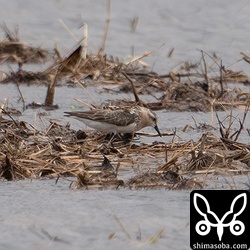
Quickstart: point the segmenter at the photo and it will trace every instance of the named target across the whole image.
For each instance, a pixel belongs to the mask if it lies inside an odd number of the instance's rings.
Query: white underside
[[[111,124],[104,122],[100,122],[86,119],[82,118],[74,117],[78,120],[82,122],[89,127],[90,127],[96,130],[104,132],[119,133],[131,133],[135,132],[136,125],[137,124],[133,123],[127,126],[117,126],[113,124]]]

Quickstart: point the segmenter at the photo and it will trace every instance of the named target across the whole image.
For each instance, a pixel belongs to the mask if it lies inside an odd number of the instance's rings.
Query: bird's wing
[[[82,118],[95,121],[99,121],[108,123],[113,124],[117,126],[126,126],[134,122],[135,122],[136,115],[135,113],[125,109],[117,110],[109,110],[105,109],[107,110],[94,110],[82,111],[64,112],[67,114],[74,117],[78,118]]]

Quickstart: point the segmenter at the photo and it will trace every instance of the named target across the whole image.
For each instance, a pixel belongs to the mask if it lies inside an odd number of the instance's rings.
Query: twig
[[[222,138],[226,138],[225,135],[223,128],[224,129],[225,128],[219,117],[217,111],[216,113],[216,117],[219,124],[220,130],[219,128],[220,132]]]
[[[17,128],[21,128],[20,127],[15,120],[6,110],[2,108],[1,111],[5,114],[13,121]]]
[[[223,72],[224,74],[223,68],[222,61],[221,59],[220,70],[220,80],[219,81],[221,89],[219,95],[218,93],[217,99],[218,99],[223,96],[224,92],[223,81]]]
[[[173,133],[173,139],[172,137],[171,143],[174,143],[175,137],[177,136],[176,132],[177,132],[176,126]]]
[[[38,231],[33,228],[34,227],[29,226],[27,227],[29,231],[38,237],[43,240],[45,239],[45,237],[41,235],[41,234],[37,232]]]
[[[109,30],[110,18],[110,13],[111,5],[110,0],[107,0],[107,17],[106,21],[105,30],[103,38],[102,44],[99,50],[98,55],[103,55],[104,49],[105,51],[105,46],[107,38],[108,30]]]
[[[4,100],[2,104],[0,104],[0,118],[3,110],[3,109],[7,102],[7,100],[5,97]]]
[[[249,103],[245,108],[245,109],[242,121],[239,120],[240,126],[240,128],[237,132],[236,130],[236,135],[234,141],[237,141],[242,130],[243,130],[243,126],[245,122],[249,109],[249,105],[250,105]],[[234,134],[231,136],[231,139],[234,135]]]
[[[131,31],[134,32],[136,31],[137,26],[139,19],[139,17],[138,16],[134,17],[131,21]]]
[[[79,44],[80,44],[82,49],[80,51],[79,57],[77,61],[76,65],[74,69],[75,72],[81,64],[82,60],[86,60],[87,54],[88,38],[88,27],[87,23],[85,23],[83,24],[84,30],[84,35]]]
[[[160,136],[156,133],[149,133],[141,132],[137,131],[136,134],[137,135],[149,137],[158,137]],[[173,132],[165,132],[160,134],[163,136],[171,136],[176,134]]]
[[[130,61],[123,63],[126,65],[128,65],[135,62],[135,61],[139,61],[143,58],[148,56],[153,52],[151,51],[145,51],[145,52],[135,57],[133,57]]]
[[[228,127],[226,131],[226,138],[228,138],[230,134],[231,128],[231,127],[233,123],[232,118],[233,120],[233,114],[232,113],[233,111],[231,107],[229,118],[229,123]]]
[[[130,61],[123,63],[126,65],[128,65],[136,61],[138,61],[145,57],[149,56],[151,54],[156,51],[160,49],[164,46],[166,45],[164,44],[163,44],[154,50],[150,51],[146,51],[143,53],[135,57],[133,57]]]
[[[53,105],[54,100],[55,88],[57,81],[57,77],[59,72],[59,68],[57,68],[56,72],[53,79],[49,85],[48,84],[47,92],[45,100],[45,106],[48,107]]]
[[[76,80],[76,81],[85,92],[95,104],[97,104],[95,99],[94,98],[87,90],[83,85],[81,81],[77,79]]]
[[[193,120],[195,124],[196,130],[198,127],[198,125],[194,117],[192,115],[191,117]]]
[[[84,105],[93,110],[94,109],[96,108],[92,105],[79,99],[75,98],[74,99],[74,100]]]
[[[22,100],[23,106],[23,111],[25,111],[25,101],[19,86],[19,84],[17,81],[16,84],[18,91],[20,95],[20,99]]]
[[[122,72],[123,75],[128,79],[131,84],[133,93],[135,98],[135,102],[141,105],[142,107],[143,102],[141,101],[137,93],[136,89],[132,80],[125,72]]]
[[[153,236],[148,239],[148,243],[153,244],[151,243],[155,243],[158,238],[163,234],[164,230],[165,229],[162,229],[159,231]]]
[[[78,41],[78,40],[71,30],[69,29],[63,21],[62,19],[59,19],[59,22],[63,27],[73,38],[77,43]]]
[[[175,48],[172,48],[168,53],[167,57],[170,58],[171,58]]]
[[[207,65],[205,59],[203,50],[201,50],[203,63],[204,63],[204,69],[205,73],[204,74],[205,80],[208,86],[209,86],[208,73],[207,69]]]
[[[125,228],[123,224],[121,222],[119,218],[115,215],[114,216],[115,220],[117,221],[122,230],[126,235],[128,238],[129,239],[131,240],[132,238],[128,232]]]
[[[199,158],[203,156],[204,155],[205,145],[207,137],[207,134],[204,133],[202,136],[201,140],[200,149],[199,149],[197,158]]]
[[[220,59],[214,60],[216,59],[211,56],[211,55],[204,51],[201,51],[206,55],[212,60],[213,60],[214,63],[219,67],[220,67],[220,64],[216,61]]]
[[[88,40],[88,27],[87,23],[84,23],[84,31],[83,44],[82,57],[85,61],[86,59],[87,54]]]
[[[244,57],[242,57],[244,61],[247,61],[245,62],[250,63],[250,57],[245,54],[242,52],[239,53]]]
[[[214,128],[214,107],[215,99],[213,99],[210,103],[210,107],[211,119],[211,123]]]

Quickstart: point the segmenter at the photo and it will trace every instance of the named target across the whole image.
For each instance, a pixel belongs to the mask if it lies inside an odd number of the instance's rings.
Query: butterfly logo
[[[193,199],[194,206],[196,210],[204,219],[199,221],[196,225],[195,228],[196,232],[200,235],[203,236],[207,235],[210,231],[212,226],[213,227],[217,228],[217,234],[220,242],[222,238],[224,231],[224,227],[229,227],[230,231],[233,235],[238,236],[242,234],[245,230],[245,226],[242,221],[238,220],[237,219],[237,215],[238,216],[243,212],[246,207],[247,203],[247,197],[246,193],[244,193],[240,194],[234,198],[231,204],[230,209],[230,210],[223,215],[221,219],[219,219],[217,215],[212,211],[210,210],[210,206],[206,198],[202,195],[198,193],[195,193]],[[241,200],[239,199],[243,199],[243,204],[239,211],[236,211],[235,204]],[[205,203],[205,209],[207,211],[202,211],[204,208],[199,208],[198,203],[199,198],[204,205]],[[232,216],[232,220],[228,223],[224,223],[226,219],[228,216]],[[213,222],[210,222],[212,218]]]

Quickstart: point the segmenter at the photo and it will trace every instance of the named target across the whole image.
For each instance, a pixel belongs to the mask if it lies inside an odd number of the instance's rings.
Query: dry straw
[[[86,92],[88,86],[102,86],[109,90],[118,89],[118,93],[127,92],[133,92],[135,100],[123,100],[107,101],[103,108],[107,105],[139,105],[146,106],[154,110],[195,111],[212,112],[212,126],[216,117],[219,125],[220,137],[214,135],[210,133],[204,133],[198,142],[179,142],[176,131],[169,133],[162,133],[163,136],[173,136],[171,143],[164,143],[159,141],[152,143],[140,143],[135,140],[140,136],[156,136],[149,134],[137,133],[134,139],[117,137],[110,145],[106,143],[109,139],[102,133],[90,131],[73,131],[69,125],[63,126],[59,124],[52,123],[42,131],[38,131],[34,126],[26,122],[15,120],[11,115],[12,111],[5,107],[6,100],[0,106],[0,177],[9,180],[16,180],[26,178],[59,178],[77,177],[73,180],[69,179],[71,188],[157,188],[162,187],[170,189],[193,188],[199,188],[206,185],[206,181],[211,173],[248,173],[250,164],[250,145],[237,142],[239,136],[243,131],[249,109],[250,94],[238,88],[226,89],[227,83],[245,83],[250,80],[243,72],[228,70],[221,61],[201,50],[201,58],[197,63],[183,62],[166,74],[162,75],[153,72],[142,63],[142,59],[154,52],[146,52],[134,57],[126,62],[104,54],[110,20],[110,1],[108,1],[106,24],[102,43],[98,54],[88,54],[88,25],[84,24],[84,35],[70,51],[65,56],[61,56],[58,50],[54,49],[53,55],[46,50],[30,46],[20,41],[17,31],[12,32],[4,25],[6,37],[0,44],[0,63],[16,63],[20,66],[17,71],[6,72],[2,83],[15,82],[23,103],[23,110],[27,107],[19,87],[21,83],[38,84],[44,84],[48,85],[45,103],[42,107],[53,108],[56,85],[80,85]],[[23,70],[23,65],[27,63],[41,63],[50,59],[50,65],[44,70],[40,72],[27,72]],[[229,113],[227,120],[221,120],[216,111],[230,109],[245,109],[242,120]],[[144,103],[140,97],[141,93],[151,95],[154,101]],[[136,170],[129,178],[125,178],[127,169]],[[91,108],[96,108],[98,104],[81,102]],[[238,130],[232,131],[232,124],[238,122]],[[72,32],[63,24],[66,30],[74,36]],[[248,62],[248,58],[244,53],[243,59]],[[203,174],[203,181],[196,180]],[[173,48],[170,54],[175,53]]]

